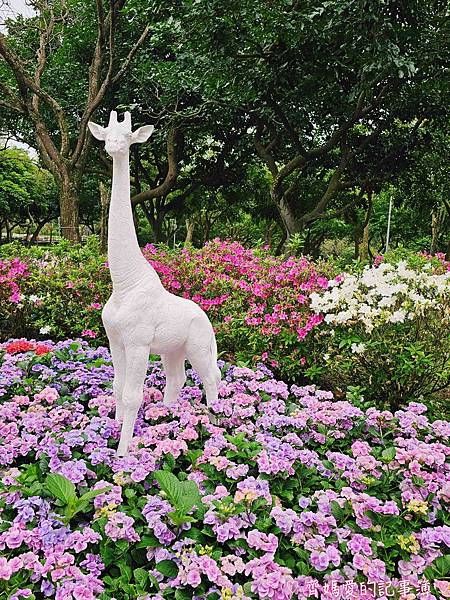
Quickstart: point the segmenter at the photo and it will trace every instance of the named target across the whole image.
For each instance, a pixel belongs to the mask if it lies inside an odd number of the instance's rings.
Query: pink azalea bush
[[[304,341],[321,322],[323,317],[312,312],[309,307],[309,294],[326,289],[332,268],[324,262],[313,263],[305,258],[284,258],[271,256],[267,249],[247,249],[237,242],[215,240],[208,243],[200,250],[192,248],[172,251],[166,248],[147,245],[143,250],[148,261],[154,266],[166,288],[171,292],[194,300],[207,312],[216,330],[219,349],[228,359],[251,365],[261,359],[282,374],[291,378],[301,370],[306,361]],[[27,249],[23,259],[30,273],[23,286],[20,314],[20,320],[8,328],[11,306],[9,302],[0,306],[0,316],[5,322],[4,336],[31,335],[59,339],[76,335],[96,339],[98,343],[107,343],[101,320],[101,309],[111,292],[108,266],[95,243],[92,239],[88,244],[82,247],[60,246],[50,252],[39,249]]]
[[[26,263],[18,258],[6,259],[0,259],[0,308],[0,331],[13,331],[17,324],[17,317],[20,313],[20,303],[22,299],[22,294],[21,289],[26,279],[29,275]]]
[[[0,466],[0,596],[7,598],[47,598],[84,600],[181,599],[269,600],[396,597],[438,600],[449,596],[448,578],[450,537],[447,508],[450,498],[450,422],[428,419],[425,405],[415,402],[393,413],[333,398],[333,394],[310,386],[287,386],[260,363],[254,370],[218,362],[224,377],[215,411],[220,425],[209,424],[197,375],[191,370],[177,406],[171,411],[161,404],[164,375],[158,362],[149,363],[144,404],[140,412],[130,453],[125,459],[114,456],[120,428],[113,419],[114,403],[111,393],[112,368],[106,348],[89,348],[87,341],[44,342],[50,351],[37,355],[35,341],[11,340],[0,349]]]
[[[16,259],[25,271],[16,285],[20,285],[20,302],[13,302],[11,298],[0,303],[0,331],[4,340],[8,337],[25,335],[44,338],[51,334],[53,338],[62,338],[73,334],[81,335],[82,331],[100,330],[101,326],[101,309],[110,292],[110,279],[104,256],[99,253],[98,244],[92,239],[87,245],[72,247],[64,242],[50,250],[39,248],[25,248],[13,245],[0,247],[3,255],[20,256]],[[0,300],[9,292],[5,280],[1,280],[1,266],[0,269]]]
[[[301,344],[311,331],[321,323],[323,316],[314,314],[309,308],[309,294],[327,288],[331,268],[322,262],[313,263],[304,257],[284,259],[270,255],[266,249],[253,250],[244,248],[239,242],[222,241],[217,239],[208,243],[200,250],[185,248],[180,251],[172,252],[150,244],[144,248],[144,254],[160,276],[165,287],[172,292],[195,301],[207,312],[215,327],[220,349],[225,350],[228,356],[246,361],[264,360],[281,372],[292,375],[305,361]]]
[[[21,280],[28,276],[27,265],[18,258],[10,259],[0,260],[0,290],[2,303],[7,301],[13,304],[18,304],[21,299],[20,286]]]

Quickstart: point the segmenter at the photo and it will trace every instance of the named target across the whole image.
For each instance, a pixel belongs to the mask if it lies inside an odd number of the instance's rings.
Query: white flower
[[[44,335],[49,333],[51,331],[51,327],[47,325],[41,328],[40,327],[39,333]]]
[[[364,352],[366,347],[364,343],[360,343],[358,344],[354,343],[351,345],[351,349],[352,353],[361,354]]]
[[[400,309],[396,311],[390,316],[389,321],[392,323],[400,322],[404,322],[406,315],[406,311],[401,309]]]
[[[324,361],[328,361],[330,359],[330,355],[328,354],[324,354],[323,357]]]
[[[40,298],[36,295],[33,294],[29,296],[29,301],[33,303],[37,302],[39,299]]]

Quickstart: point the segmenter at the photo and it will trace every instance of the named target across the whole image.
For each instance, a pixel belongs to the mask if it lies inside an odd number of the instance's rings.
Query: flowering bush
[[[38,355],[36,341],[16,340],[4,344],[0,356],[0,435],[2,439],[0,509],[0,595],[9,598],[46,598],[85,600],[177,599],[276,600],[347,597],[371,599],[385,595],[423,600],[448,597],[450,468],[448,463],[450,422],[428,420],[424,404],[413,403],[394,414],[333,399],[332,394],[312,387],[288,386],[260,365],[254,370],[219,363],[224,377],[215,409],[220,425],[209,424],[197,375],[190,371],[178,405],[171,411],[161,404],[164,376],[159,363],[149,363],[144,403],[140,412],[130,453],[125,459],[114,456],[120,428],[113,418],[112,369],[107,351],[79,341],[45,342],[50,351]]]
[[[9,327],[13,328],[16,327],[17,314],[18,312],[17,307],[21,300],[21,285],[28,276],[27,266],[24,262],[17,258],[0,260],[0,306],[5,307],[0,310],[0,331],[4,331]]]
[[[144,247],[144,254],[159,274],[165,287],[171,292],[194,300],[207,312],[216,330],[219,349],[227,358],[250,364],[262,359],[281,373],[291,377],[300,371],[305,361],[302,342],[322,318],[309,310],[309,293],[326,288],[331,268],[324,263],[312,263],[304,258],[291,258],[287,260],[271,256],[266,249],[247,250],[240,243],[215,240],[198,250],[192,248],[172,251],[151,245]],[[101,309],[112,291],[107,265],[93,237],[87,245],[71,247],[63,244],[49,252],[41,249],[25,250],[31,256],[23,256],[30,274],[25,283],[19,308],[21,320],[3,332],[5,337],[21,335],[48,336],[58,339],[78,335],[97,339],[98,343],[106,343],[105,333],[101,321]],[[7,324],[10,310],[7,302],[0,310],[6,312],[5,320]]]
[[[374,267],[366,267],[362,273],[341,275],[330,282],[329,289],[322,294],[311,294],[311,308],[325,318],[318,337],[322,342],[326,364],[326,376],[332,383],[360,386],[365,396],[373,402],[384,404],[394,410],[407,400],[429,395],[448,387],[450,374],[450,272],[442,264],[436,273],[432,262],[423,262],[420,269],[413,269],[404,261],[392,264],[378,261]]]
[[[305,361],[302,342],[314,327],[320,324],[322,317],[312,313],[309,307],[309,296],[311,292],[327,288],[331,267],[322,262],[313,263],[302,257],[284,259],[272,256],[265,249],[253,250],[246,249],[238,242],[214,240],[199,250],[188,248],[173,253],[149,244],[144,249],[144,254],[159,274],[165,287],[172,292],[194,300],[207,312],[214,325],[218,340],[219,350],[225,350],[228,357],[237,358],[245,362],[260,360],[266,361],[279,372],[291,376],[300,370]]]
[[[0,329],[3,339],[12,336],[30,335],[43,338],[51,333],[53,338],[62,338],[72,334],[79,335],[85,330],[103,331],[101,324],[101,307],[110,294],[110,280],[105,258],[99,253],[98,244],[93,237],[87,245],[71,247],[66,241],[48,251],[42,248],[21,248],[14,245],[0,247],[3,254],[19,255],[20,263],[26,270],[26,277],[20,281],[20,293],[15,302],[8,301],[0,302]],[[5,288],[0,276],[0,300]]]

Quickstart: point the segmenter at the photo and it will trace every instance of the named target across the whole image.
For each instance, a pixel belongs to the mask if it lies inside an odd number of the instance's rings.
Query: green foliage
[[[195,522],[196,519],[188,515],[194,510],[201,515],[203,511],[203,506],[197,484],[191,480],[181,481],[171,472],[162,470],[154,472],[154,476],[161,489],[166,495],[169,501],[175,510],[168,514],[173,524],[179,526],[189,522]]]
[[[111,488],[111,485],[100,489],[90,490],[84,493],[79,498],[77,495],[75,485],[65,477],[56,473],[50,473],[45,480],[44,487],[53,497],[60,501],[63,507],[63,523],[69,523],[75,515],[81,512],[85,513],[90,504],[90,501],[101,494],[108,492]]]
[[[29,156],[25,151],[14,148],[8,148],[0,151],[0,227],[4,226],[7,221],[9,226],[28,223],[32,226],[33,224],[43,220],[49,220],[57,215],[58,207],[58,198],[57,189],[52,175],[47,171],[39,167]]]

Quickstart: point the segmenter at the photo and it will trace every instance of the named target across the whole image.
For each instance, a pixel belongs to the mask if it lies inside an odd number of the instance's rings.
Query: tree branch
[[[114,47],[115,5],[112,1],[112,6],[105,20],[109,27],[109,60],[107,72],[101,84],[98,86],[100,69],[103,58],[102,49],[103,45],[104,27],[100,25],[101,18],[99,13],[99,31],[96,48],[92,65],[92,83],[90,86],[90,96],[80,123],[80,132],[76,148],[72,156],[71,162],[74,166],[79,160],[84,147],[84,142],[87,132],[87,124],[92,115],[103,99],[108,89],[113,85],[117,83],[127,70],[136,53],[145,40],[150,31],[149,25],[146,26],[136,43],[134,44],[115,76],[113,78]],[[101,0],[97,0],[97,4],[101,4]]]
[[[123,62],[122,65],[116,74],[112,79],[111,83],[116,84],[124,74],[128,68],[136,53],[147,37],[150,31],[150,27],[151,26],[147,25],[139,38],[132,48],[127,56]]]
[[[164,181],[160,185],[155,188],[145,190],[132,197],[131,201],[133,206],[151,198],[158,198],[167,194],[173,187],[176,181],[178,174],[177,142],[180,136],[179,130],[175,127],[170,129],[167,140],[167,154],[168,164],[167,173]]]
[[[0,56],[2,56],[11,69],[17,82],[20,94],[24,105],[35,126],[37,134],[41,136],[42,141],[45,145],[47,153],[51,158],[59,164],[61,164],[60,156],[54,144],[49,135],[44,122],[39,112],[35,110],[32,102],[28,96],[29,90],[41,98],[51,109],[56,117],[61,135],[61,138],[68,135],[68,128],[62,108],[56,100],[40,87],[26,72],[25,66],[21,60],[8,46],[4,35],[0,32]]]
[[[254,145],[257,152],[261,159],[265,161],[273,177],[276,178],[278,174],[278,168],[276,164],[275,160],[270,151],[275,145],[278,139],[278,135],[265,147],[262,142],[261,135],[262,137],[262,126],[258,126],[254,138]]]

